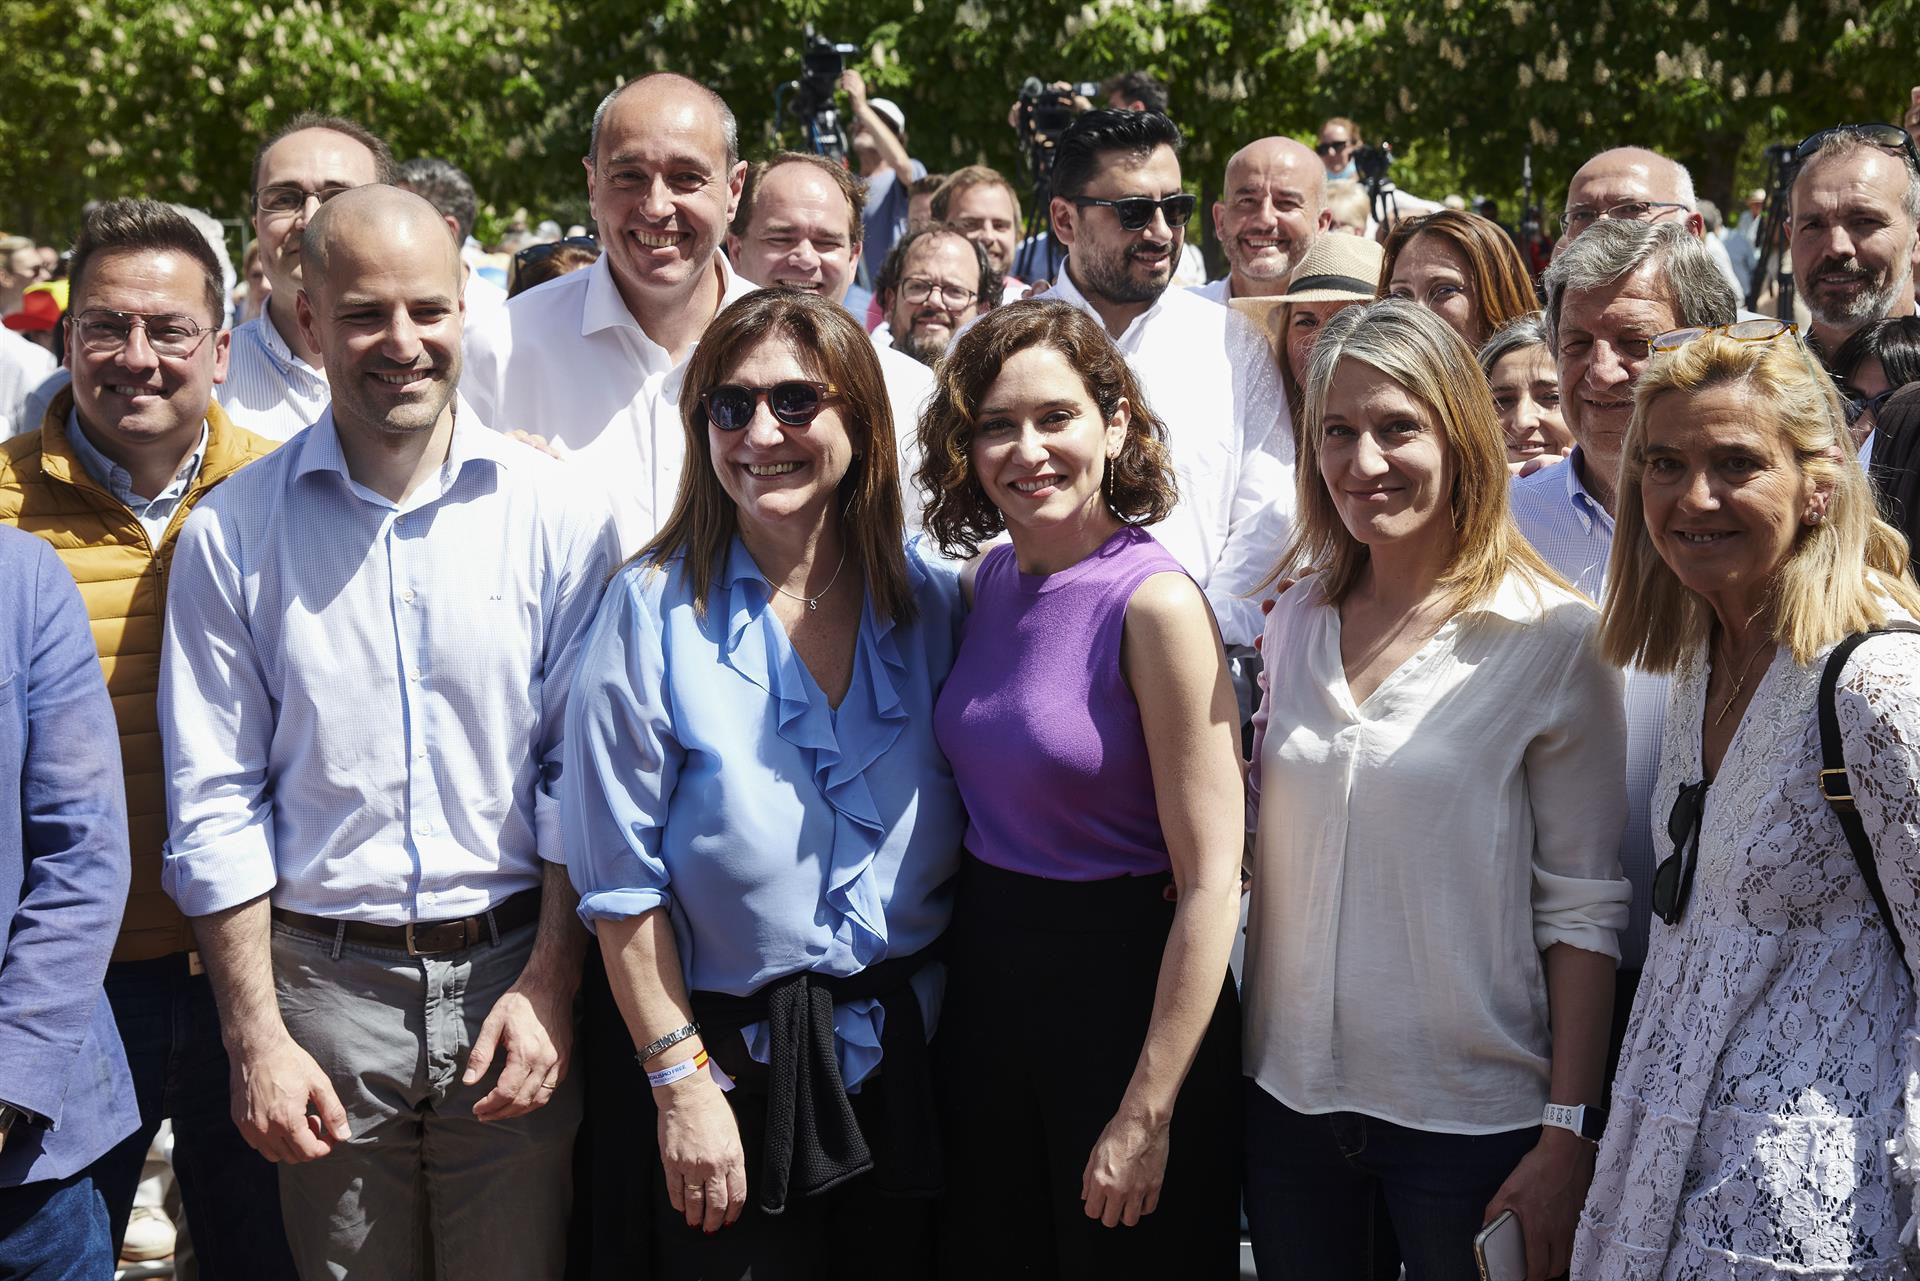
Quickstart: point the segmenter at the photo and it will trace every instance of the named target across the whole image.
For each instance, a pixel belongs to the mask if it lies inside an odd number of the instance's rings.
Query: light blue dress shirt
[[[1627,732],[1627,819],[1620,845],[1620,864],[1633,889],[1628,922],[1620,933],[1621,969],[1640,969],[1647,949],[1651,908],[1651,885],[1657,862],[1672,852],[1665,844],[1666,815],[1658,815],[1659,836],[1656,841],[1650,804],[1658,767],[1667,702],[1668,678],[1629,669],[1625,674]],[[1513,515],[1523,535],[1553,568],[1597,604],[1602,602],[1615,521],[1581,481],[1582,452],[1577,448],[1567,460],[1514,481],[1509,492]]]
[[[801,970],[842,977],[930,945],[947,927],[965,817],[952,774],[934,739],[933,705],[956,652],[962,607],[955,573],[907,551],[918,616],[896,624],[863,609],[850,685],[838,709],[829,706],[769,605],[770,588],[737,538],[701,618],[683,562],[628,565],[610,585],[579,660],[569,707],[561,796],[568,864],[585,922],[625,919],[667,907],[689,989],[744,995]],[[857,1084],[880,1061],[880,1004],[864,999],[835,1007],[835,1033],[843,1081]],[[936,1026],[941,966],[928,966],[913,981],[928,1029]],[[750,1053],[765,1062],[770,1047],[763,1023],[744,1029]]]
[[[154,548],[159,548],[175,511],[188,494],[203,461],[209,434],[204,422],[195,448],[167,486],[150,499],[134,493],[130,472],[98,451],[80,424],[76,410],[70,410],[67,422],[67,438],[76,456],[91,477],[131,511],[140,522]]]
[[[542,881],[541,860],[562,861],[553,787],[560,770],[562,712],[580,640],[618,555],[605,507],[583,503],[569,469],[458,414],[446,463],[398,505],[350,479],[330,409],[311,430],[221,484],[183,523],[173,564],[159,698],[172,825],[162,884],[188,916],[206,915],[270,893],[275,906],[335,919],[394,924],[475,915]]]
[[[331,391],[324,372],[312,366],[291,349],[266,312],[232,330],[227,378],[215,387],[216,398],[234,422],[270,439],[286,441],[318,420],[331,401]]]

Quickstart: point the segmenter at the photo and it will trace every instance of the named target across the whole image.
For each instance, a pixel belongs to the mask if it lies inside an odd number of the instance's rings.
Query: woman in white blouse
[[[1595,611],[1535,554],[1509,519],[1504,438],[1471,351],[1442,321],[1411,304],[1391,300],[1341,313],[1314,346],[1300,446],[1297,537],[1282,562],[1312,571],[1279,599],[1265,630],[1268,695],[1256,722],[1257,855],[1245,976],[1249,1220],[1262,1279],[1370,1276],[1376,1208],[1383,1205],[1412,1281],[1476,1277],[1472,1240],[1482,1226],[1511,1208],[1523,1229],[1531,1278],[1564,1271],[1594,1148],[1577,1130],[1599,1110],[1617,943],[1629,896],[1615,857],[1625,809],[1621,675],[1594,651]]]
[[[1830,654],[1848,636],[1920,615],[1903,537],[1879,519],[1868,481],[1854,459],[1835,389],[1786,324],[1765,321],[1662,335],[1638,384],[1625,450],[1601,644],[1612,659],[1673,675],[1654,808],[1656,919],[1573,1262],[1575,1278],[1905,1278],[1920,1142],[1919,1047],[1909,966],[1920,954],[1920,640],[1908,632],[1870,638],[1842,658],[1832,699],[1819,689]],[[1830,778],[1830,794],[1849,795],[1887,901],[1877,905],[1836,810],[1821,793],[1821,705],[1832,707],[1845,773]]]

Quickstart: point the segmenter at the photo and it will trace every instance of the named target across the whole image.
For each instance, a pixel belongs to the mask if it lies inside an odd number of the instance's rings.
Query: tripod
[[[1032,283],[1041,279],[1052,280],[1064,255],[1050,230],[1051,173],[1054,155],[1051,139],[1035,138],[1028,148],[1028,164],[1033,183],[1023,237],[1013,272],[1018,279]],[[1042,275],[1034,275],[1036,265],[1042,269]],[[1044,245],[1039,242],[1043,232],[1046,237]]]
[[[1765,154],[1769,168],[1768,195],[1753,242],[1757,257],[1744,304],[1749,311],[1756,310],[1765,277],[1766,263],[1770,254],[1776,255],[1776,314],[1781,319],[1791,321],[1793,317],[1794,283],[1787,238],[1791,186],[1796,170],[1792,160],[1792,148],[1784,143],[1767,147]]]

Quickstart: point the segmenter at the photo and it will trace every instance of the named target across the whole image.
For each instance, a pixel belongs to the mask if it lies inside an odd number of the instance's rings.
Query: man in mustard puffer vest
[[[214,401],[213,387],[226,376],[229,335],[219,329],[224,310],[219,266],[202,234],[178,212],[150,200],[118,200],[99,206],[88,216],[72,257],[68,340],[73,384],[53,400],[41,428],[0,445],[0,520],[47,540],[79,583],[117,719],[125,773],[131,867],[131,892],[105,983],[134,1077],[142,1127],[93,1167],[112,1218],[116,1251],[126,1227],[144,1157],[161,1119],[174,1119],[176,1170],[204,1280],[292,1278],[273,1167],[244,1143],[230,1116],[228,1063],[210,987],[196,960],[194,934],[159,884],[167,822],[156,704],[167,573],[176,535],[190,508],[223,479],[273,448],[274,442],[234,425]]]

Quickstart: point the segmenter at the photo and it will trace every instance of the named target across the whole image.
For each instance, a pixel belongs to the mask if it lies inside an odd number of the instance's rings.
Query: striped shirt
[[[265,312],[232,330],[228,375],[216,388],[216,399],[237,424],[275,440],[286,441],[318,420],[332,400],[326,375],[292,351],[272,321],[271,313]]]
[[[1514,481],[1510,491],[1512,513],[1523,535],[1556,571],[1598,604],[1604,594],[1606,569],[1615,526],[1614,519],[1581,483],[1582,452],[1577,448],[1567,460]],[[1658,767],[1669,679],[1628,669],[1625,686],[1627,730],[1626,780],[1628,815],[1619,850],[1621,868],[1633,888],[1628,924],[1620,933],[1621,969],[1639,969],[1645,959],[1651,911],[1651,887],[1655,866],[1671,850],[1656,848],[1650,804]]]

